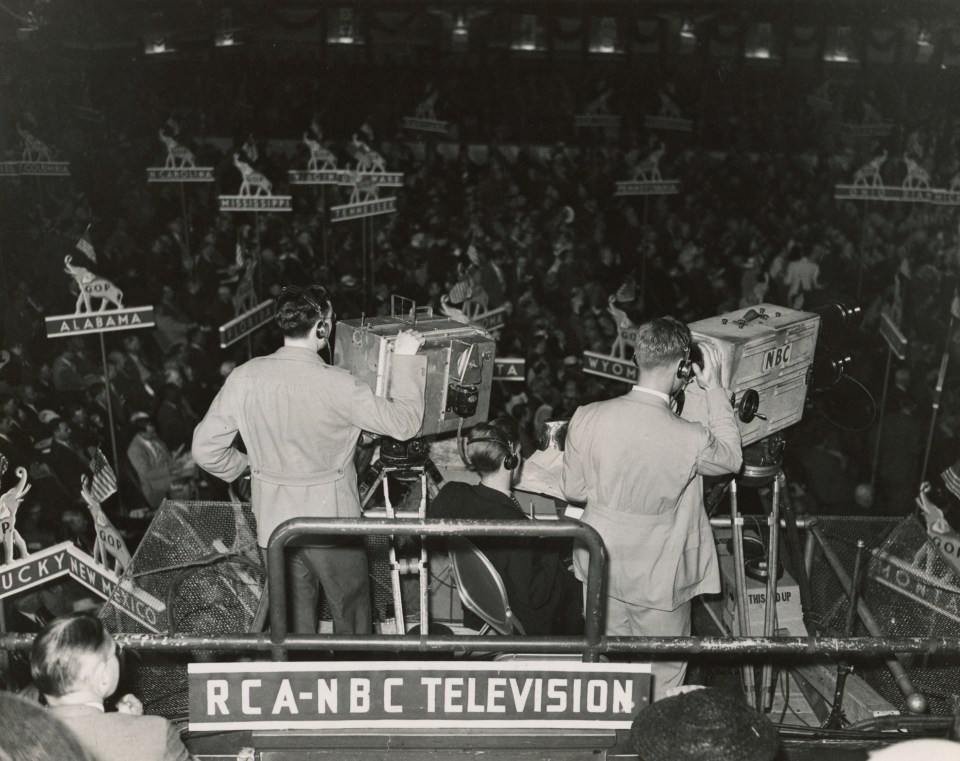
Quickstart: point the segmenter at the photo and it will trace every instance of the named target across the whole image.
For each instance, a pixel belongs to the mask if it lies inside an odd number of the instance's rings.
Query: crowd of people
[[[865,102],[899,118],[892,135],[860,140],[843,137],[836,120],[806,103],[819,73],[726,71],[715,87],[682,72],[649,71],[622,82],[607,71],[501,62],[487,68],[449,67],[441,78],[409,63],[355,65],[330,78],[316,62],[251,57],[244,65],[110,67],[92,77],[91,104],[102,118],[80,123],[74,111],[77,74],[57,67],[40,77],[29,58],[11,61],[15,77],[0,86],[7,108],[0,126],[0,147],[7,158],[19,158],[18,127],[44,139],[71,165],[71,178],[7,179],[0,188],[0,273],[4,282],[0,334],[0,494],[30,476],[15,525],[31,551],[65,539],[92,550],[93,526],[81,488],[105,456],[119,483],[103,507],[133,546],[165,497],[227,499],[232,485],[211,472],[222,449],[238,452],[219,475],[235,480],[247,462],[229,440],[196,467],[190,453],[195,430],[223,388],[210,420],[241,415],[228,402],[252,391],[246,359],[268,355],[293,337],[329,351],[333,324],[313,333],[317,315],[287,315],[288,328],[270,321],[242,342],[221,349],[217,329],[237,316],[240,286],[289,306],[284,287],[321,284],[339,319],[389,315],[393,293],[452,316],[503,309],[496,356],[525,358],[525,382],[494,384],[489,417],[510,418],[506,446],[492,425],[472,433],[481,486],[454,485],[431,509],[457,518],[466,504],[508,519],[517,507],[508,498],[516,464],[533,450],[543,421],[586,417],[584,406],[622,396],[629,386],[585,372],[582,352],[611,353],[624,326],[671,314],[684,324],[764,302],[804,310],[838,299],[859,304],[863,317],[834,348],[853,357],[844,378],[809,395],[802,423],[788,430],[785,466],[797,508],[820,514],[906,515],[921,484],[957,460],[960,415],[954,323],[960,316],[957,207],[834,200],[834,188],[875,156],[891,156],[879,170],[888,185],[903,181],[903,154],[927,167],[935,186],[946,186],[960,167],[960,128],[947,108],[950,82],[844,83],[836,114],[854,121]],[[78,723],[117,686],[111,638],[84,617],[56,621],[35,647],[34,680],[52,705],[80,704],[59,713]],[[289,186],[286,171],[307,166],[306,133],[334,153],[341,167],[374,150],[403,178],[394,214],[333,225],[330,208],[348,199],[345,188]],[[43,317],[73,313],[77,284],[63,268],[67,256],[118,286],[125,306],[153,305],[156,325],[151,329],[47,338]],[[531,633],[569,626],[571,581],[558,555],[524,548],[495,561],[527,593],[547,576],[546,594],[523,613]],[[233,214],[218,211],[217,195],[238,191],[237,156],[271,179],[274,193],[293,196],[291,213]],[[167,156],[157,130],[215,170],[212,184],[147,184],[146,166],[162,166]],[[624,113],[621,131],[574,130],[572,116],[606,77],[616,93],[610,104]],[[614,185],[657,150],[660,175],[680,183],[677,195],[618,198]],[[396,131],[399,120],[436,89],[439,118],[451,122],[446,139]],[[666,91],[697,124],[692,132],[657,131],[643,126]],[[84,630],[70,646],[77,673],[50,676],[45,649],[66,626]],[[901,312],[908,357],[889,365],[878,325],[891,305]],[[70,606],[50,596],[33,599],[19,611],[38,626]],[[599,478],[568,475],[570,498],[587,498]],[[150,743],[184,756],[164,724],[154,723]],[[348,600],[341,612],[369,631],[369,613]],[[331,550],[302,560],[305,579]],[[625,620],[651,603],[644,598],[626,604]],[[342,485],[319,490],[354,504]],[[722,471],[738,467],[737,453],[724,452]],[[312,588],[302,593],[303,609],[317,606]],[[677,627],[689,632],[689,602],[686,606]]]
[[[33,548],[67,537],[89,544],[89,522],[78,488],[98,448],[109,459],[121,482],[106,511],[134,536],[165,495],[225,498],[227,485],[194,470],[186,453],[192,432],[233,367],[282,343],[272,323],[227,349],[218,347],[217,329],[238,314],[234,300],[241,282],[252,284],[259,298],[277,297],[285,284],[323,283],[341,319],[389,313],[392,293],[456,315],[467,297],[487,311],[505,307],[496,354],[526,358],[525,384],[495,384],[490,414],[514,417],[527,455],[543,420],[571,417],[581,405],[623,393],[624,385],[583,372],[582,351],[610,353],[623,324],[669,313],[687,322],[763,302],[801,309],[839,298],[860,304],[864,319],[840,348],[854,358],[836,389],[810,394],[803,422],[788,431],[786,467],[800,507],[816,513],[904,514],[910,511],[928,451],[927,479],[956,459],[958,400],[950,362],[938,408],[934,407],[940,357],[957,349],[949,330],[957,264],[956,211],[948,205],[835,201],[833,187],[882,150],[892,157],[907,151],[930,169],[934,185],[946,185],[959,164],[957,126],[936,97],[935,83],[916,84],[913,104],[855,81],[835,88],[844,118],[856,118],[856,105],[870,100],[904,118],[890,137],[844,141],[827,116],[806,105],[817,78],[784,72],[727,73],[720,96],[684,75],[624,85],[614,102],[630,116],[619,134],[573,129],[570,117],[604,72],[583,73],[569,80],[532,62],[527,80],[504,76],[503,103],[480,71],[454,66],[442,79],[399,87],[396,66],[367,67],[368,97],[350,99],[353,123],[332,106],[349,77],[322,88],[288,61],[259,61],[251,70],[172,79],[170,70],[111,70],[92,80],[92,105],[102,107],[103,122],[80,123],[72,113],[74,74],[61,70],[40,80],[27,60],[18,62],[27,88],[6,88],[11,106],[0,132],[8,156],[19,153],[16,126],[39,135],[70,161],[70,179],[9,179],[3,186],[2,256],[5,287],[0,360],[0,449],[7,463],[1,487],[9,489],[26,466],[32,483],[17,524]],[[306,167],[306,130],[332,150],[341,166],[353,165],[360,149],[380,152],[389,170],[404,173],[395,214],[332,225],[329,207],[346,201],[346,189],[287,185],[286,171]],[[74,311],[76,283],[62,268],[67,255],[116,284],[127,306],[153,305],[155,329],[70,337],[46,338],[43,317]],[[233,214],[217,210],[217,193],[236,193],[235,153],[272,179],[275,192],[293,195],[293,213]],[[894,301],[899,293],[909,356],[893,365],[882,415],[836,414],[872,404],[850,378],[867,389],[878,409],[885,384],[885,346],[878,334],[881,310]],[[145,170],[166,160],[158,131],[194,151],[197,165],[214,167],[212,184],[147,184]],[[660,175],[679,181],[679,195],[617,198],[615,188],[648,153],[663,148]],[[396,132],[399,119],[430,89],[439,89],[438,118],[448,118],[459,143]],[[699,121],[694,133],[646,130],[641,119],[664,90]],[[762,140],[731,105],[768,104]],[[892,158],[880,168],[886,183],[902,181],[902,163]],[[84,234],[92,240],[96,263],[76,249]],[[796,84],[796,98],[786,98],[783,77]],[[271,128],[290,141],[272,141]]]

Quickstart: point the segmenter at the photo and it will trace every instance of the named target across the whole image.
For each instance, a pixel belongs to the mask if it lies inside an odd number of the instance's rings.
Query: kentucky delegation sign
[[[400,664],[395,662],[302,662],[193,663],[189,665],[190,731],[427,727],[436,728],[630,728],[634,715],[650,701],[650,665],[561,661],[464,663],[457,661]]]

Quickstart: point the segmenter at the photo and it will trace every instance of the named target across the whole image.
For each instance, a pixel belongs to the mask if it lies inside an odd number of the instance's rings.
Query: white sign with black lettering
[[[587,663],[565,660],[511,661],[489,662],[438,661],[418,663],[360,662],[284,663],[280,662],[194,663],[188,665],[190,731],[415,728],[522,728],[629,729],[635,714],[649,702],[651,680],[649,663]]]

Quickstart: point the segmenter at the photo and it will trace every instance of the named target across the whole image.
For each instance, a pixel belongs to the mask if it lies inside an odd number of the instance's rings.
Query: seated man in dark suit
[[[143,761],[190,761],[191,757],[175,728],[164,717],[143,715],[143,706],[135,696],[126,695],[117,702],[117,712],[105,712],[104,702],[118,687],[120,667],[113,638],[98,619],[85,614],[71,614],[53,619],[39,634],[31,649],[31,675],[35,686],[44,696],[52,714],[66,725],[84,748],[97,761],[124,761],[133,758]]]
[[[491,539],[476,539],[474,543],[483,551],[502,578],[511,608],[528,635],[562,634],[581,634],[583,627],[581,608],[582,588],[562,561],[556,544],[543,539],[496,537]],[[478,486],[460,482],[447,482],[428,507],[428,517],[437,519],[506,520],[521,520],[527,517],[512,495],[512,485],[520,463],[520,447],[515,427],[505,419],[475,426],[464,446],[465,465],[481,474]],[[483,624],[475,614],[465,610],[464,624],[478,630]]]

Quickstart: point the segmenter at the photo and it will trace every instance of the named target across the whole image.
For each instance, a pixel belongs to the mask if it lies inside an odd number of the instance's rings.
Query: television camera
[[[691,323],[693,342],[711,341],[720,351],[723,362],[722,385],[728,389],[742,439],[744,465],[740,475],[732,481],[715,482],[704,504],[711,515],[725,490],[729,487],[731,513],[729,551],[721,560],[725,606],[723,613],[731,631],[743,635],[748,632],[772,637],[777,619],[783,625],[795,618],[796,633],[805,633],[803,612],[809,599],[809,582],[806,577],[794,515],[783,490],[780,474],[785,443],[782,430],[802,419],[809,391],[821,391],[835,386],[845,375],[851,358],[843,350],[846,329],[856,326],[861,310],[835,301],[809,311],[801,311],[765,304]],[[755,490],[770,520],[767,541],[744,534],[738,504],[738,484]],[[772,677],[769,665],[764,665],[758,681],[751,666],[743,670],[749,703],[766,708],[771,701]],[[681,414],[686,418],[707,424],[706,394],[697,384],[689,384]],[[786,574],[779,558],[781,514],[787,526],[784,550],[797,581]],[[766,587],[762,609],[755,610],[751,626],[749,587],[752,582],[755,591]],[[802,605],[779,603],[778,583],[784,585],[783,601],[791,597],[786,588],[796,583]],[[758,556],[747,558],[745,539],[759,546]],[[698,360],[691,346],[690,359]]]
[[[362,474],[359,490],[362,508],[382,483],[387,518],[397,517],[391,502],[387,476],[393,473],[400,481],[420,477],[418,517],[422,520],[426,515],[427,494],[436,493],[442,478],[429,456],[429,437],[463,428],[487,420],[494,369],[495,341],[486,331],[473,325],[433,314],[431,307],[419,308],[413,300],[392,296],[390,316],[338,321],[333,362],[370,387],[377,396],[389,397],[392,378],[393,345],[401,331],[415,329],[425,338],[418,352],[427,358],[423,421],[418,437],[403,441],[380,437],[380,458]],[[429,562],[426,542],[420,542],[418,557],[399,557],[408,547],[391,540],[388,549],[392,602],[397,633],[406,633],[401,582],[402,573],[419,576],[420,631],[427,633],[430,601]]]
[[[427,358],[424,417],[419,436],[406,442],[381,440],[381,457],[388,461],[415,462],[427,456],[427,437],[474,425],[487,419],[494,372],[495,341],[487,332],[476,326],[433,314],[431,307],[417,307],[414,301],[394,296],[392,300],[391,316],[338,321],[334,361],[370,387],[379,396],[389,396],[392,373],[392,346],[401,330],[416,329],[425,339],[419,353]]]
[[[689,325],[693,337],[692,360],[698,361],[697,341],[710,341],[719,348],[723,361],[722,385],[729,390],[744,449],[744,478],[765,480],[774,477],[782,464],[783,437],[778,433],[802,419],[809,391],[821,391],[836,385],[846,374],[851,358],[842,348],[845,331],[859,323],[860,308],[839,302],[830,302],[809,311],[801,311],[769,304],[762,304],[694,322]],[[707,424],[706,393],[693,382],[686,390],[681,414],[684,418]]]

